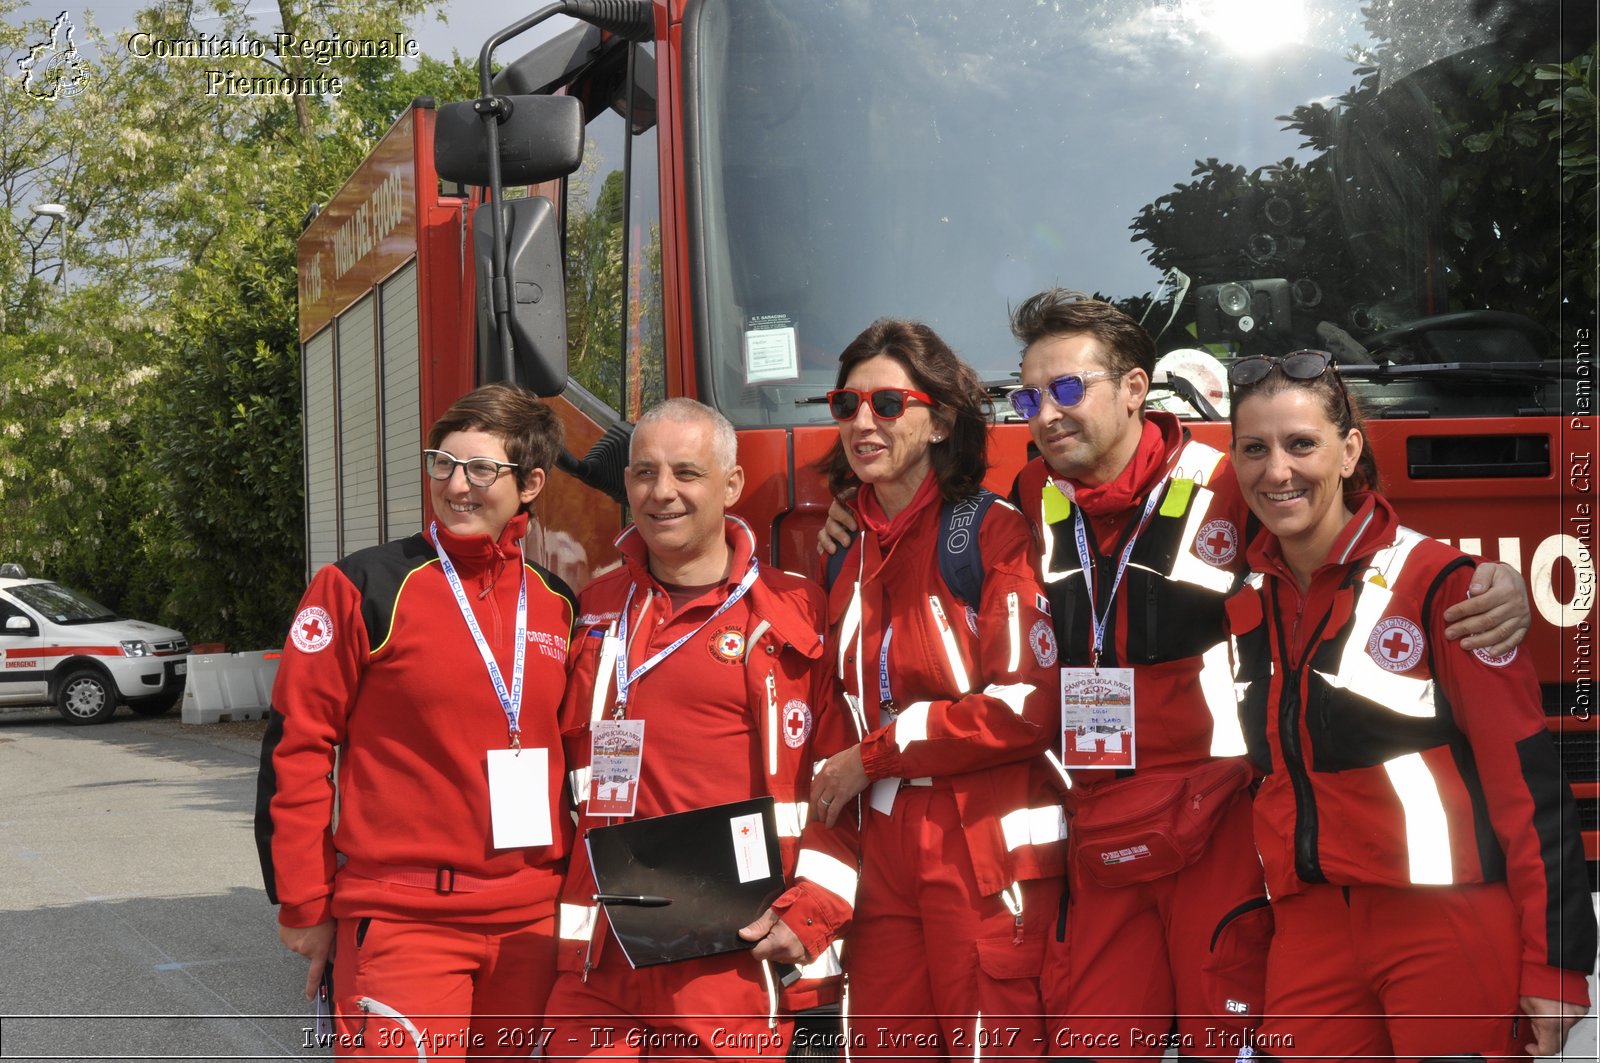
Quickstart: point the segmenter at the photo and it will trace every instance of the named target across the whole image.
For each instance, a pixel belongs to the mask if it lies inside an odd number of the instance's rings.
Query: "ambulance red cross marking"
[[[1392,659],[1397,660],[1403,659],[1411,650],[1411,641],[1401,632],[1395,629],[1380,644],[1386,655]]]

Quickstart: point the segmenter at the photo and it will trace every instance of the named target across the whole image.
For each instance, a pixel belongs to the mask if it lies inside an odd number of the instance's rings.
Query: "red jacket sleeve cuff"
[[[861,742],[861,751],[863,766],[869,780],[876,781],[886,778],[901,776],[899,750],[891,739],[889,729],[885,728],[870,735]]]
[[[1520,990],[1522,996],[1538,997],[1588,1007],[1591,1003],[1587,975],[1563,968],[1533,963],[1523,963]]]
[[[801,880],[771,905],[774,912],[800,941],[809,956],[814,958],[822,954],[836,938],[842,935],[851,918],[851,908],[827,891]]]
[[[331,908],[331,896],[325,896],[316,900],[297,904],[284,903],[280,906],[278,919],[281,926],[293,928],[306,928],[334,920]]]

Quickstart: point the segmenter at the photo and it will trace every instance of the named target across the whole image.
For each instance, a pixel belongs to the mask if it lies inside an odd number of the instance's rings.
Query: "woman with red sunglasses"
[[[1467,651],[1443,638],[1445,606],[1463,599],[1473,575],[1470,557],[1401,526],[1377,488],[1377,470],[1350,396],[1326,352],[1301,351],[1281,358],[1252,357],[1232,365],[1233,465],[1245,500],[1264,528],[1248,547],[1251,584],[1228,600],[1243,734],[1263,781],[1254,802],[1255,832],[1277,925],[1266,965],[1266,1017],[1255,1038],[1256,1055],[1306,1059],[1454,1059],[1556,1054],[1590,1001],[1585,979],[1596,958],[1596,934],[1575,807],[1545,722],[1536,675],[1526,652]]]
[[[845,349],[829,404],[841,435],[821,467],[835,496],[849,496],[861,535],[849,546],[830,592],[829,655],[862,741],[827,761],[812,785],[812,813],[831,823],[861,794],[862,871],[843,962],[849,977],[848,1034],[862,1052],[910,1057],[1043,1056],[1045,1030],[1038,981],[1046,935],[1061,905],[1065,821],[1046,751],[1059,729],[1054,643],[1044,598],[1032,565],[1030,532],[1020,512],[979,492],[987,467],[987,394],[974,373],[927,325],[885,318],[871,325]],[[980,589],[951,587],[940,566],[941,540],[976,533],[983,573]]]

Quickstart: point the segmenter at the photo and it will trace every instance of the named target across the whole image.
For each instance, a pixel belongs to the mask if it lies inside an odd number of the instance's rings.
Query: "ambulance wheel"
[[[116,708],[115,694],[108,680],[99,672],[86,668],[70,673],[59,686],[56,699],[56,706],[59,712],[70,724],[77,725],[103,723],[109,720]]]

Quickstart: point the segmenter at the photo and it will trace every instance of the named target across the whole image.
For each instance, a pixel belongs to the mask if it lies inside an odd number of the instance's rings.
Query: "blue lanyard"
[[[617,703],[614,713],[615,718],[620,719],[624,717],[630,687],[649,671],[656,667],[744,596],[756,580],[760,567],[753,558],[745,576],[729,596],[706,620],[643,663],[631,672],[627,670],[628,618],[637,583],[631,584],[618,621],[617,637],[620,643],[616,664]]]
[[[893,631],[893,626],[891,622],[886,628],[880,651],[879,669],[880,673],[879,694],[880,708],[892,716],[895,714],[888,668],[888,661]]]
[[[1118,559],[1114,577],[1103,613],[1097,609],[1098,602],[1095,591],[1095,570],[1094,559],[1089,549],[1081,505],[1073,507],[1076,546],[1089,598],[1093,640],[1091,666],[1097,668],[1102,653],[1106,622],[1135,546],[1159,499],[1165,479],[1151,491],[1139,522]]]
[[[430,533],[445,576],[480,654],[508,722],[510,748],[520,750],[520,734],[519,721],[527,637],[527,590],[526,565],[519,539],[519,570],[521,575],[515,625],[515,646],[512,684],[508,692],[503,676],[475,618],[458,575],[439,538],[437,521],[430,524]]]

